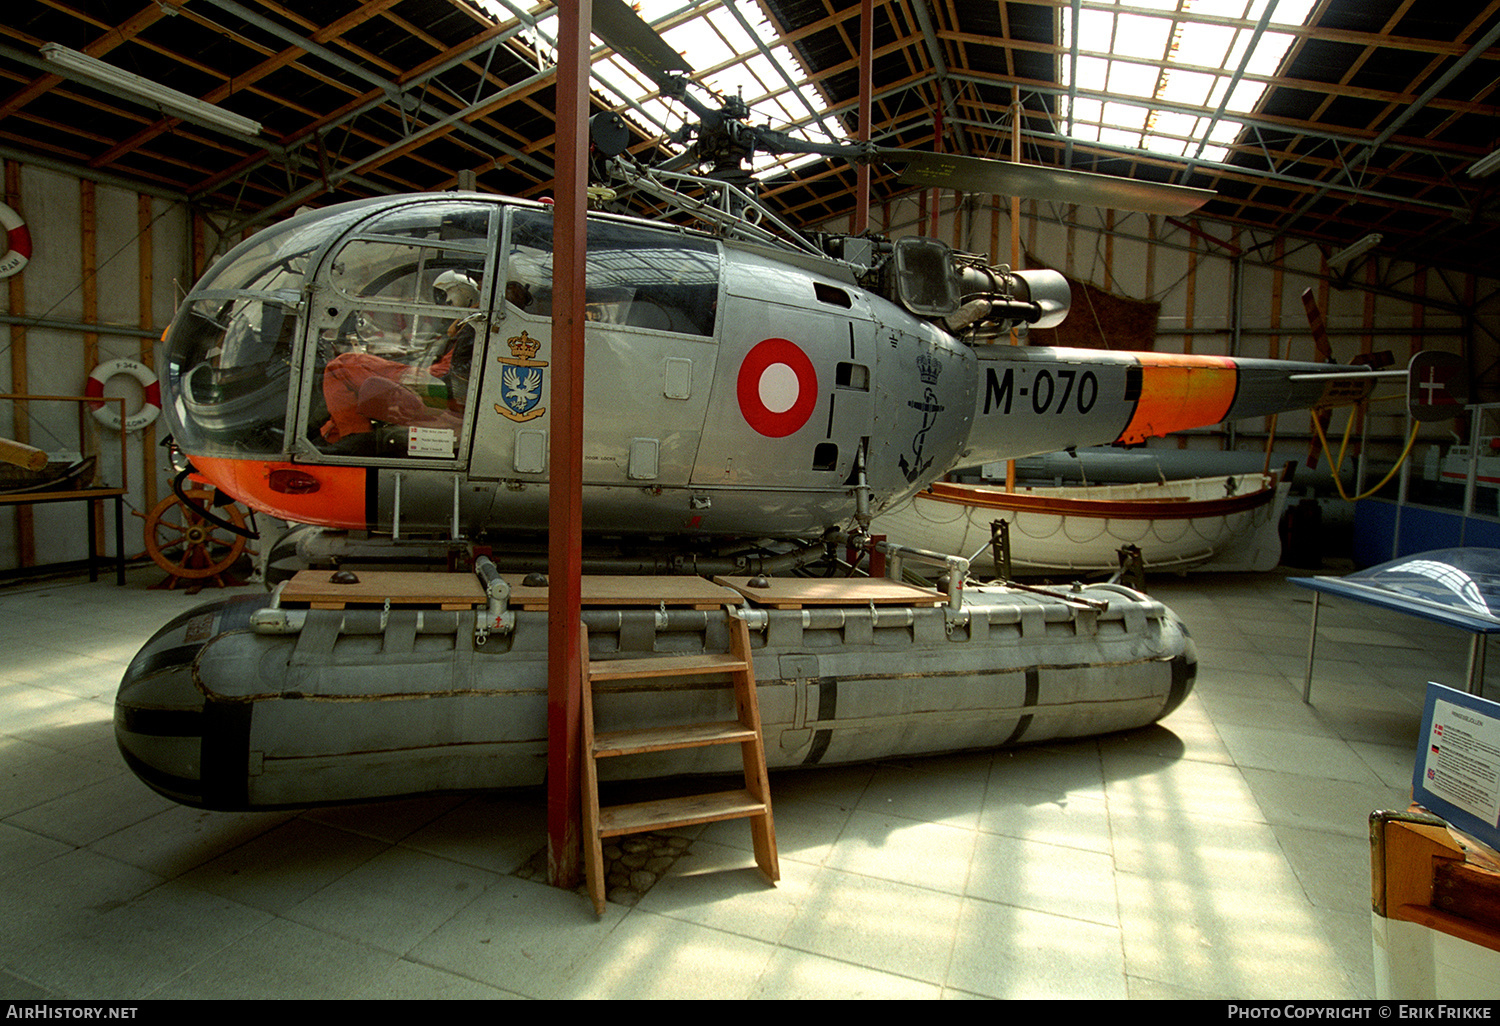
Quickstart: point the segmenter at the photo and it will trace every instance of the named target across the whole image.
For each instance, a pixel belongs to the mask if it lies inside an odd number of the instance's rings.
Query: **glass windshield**
[[[276,296],[259,297],[201,298],[184,303],[171,329],[166,367],[168,412],[178,444],[190,452],[277,454],[283,451],[283,437],[296,318],[296,292],[284,292]]]
[[[361,233],[399,236],[416,241],[453,244],[467,242],[480,246],[487,245],[491,206],[463,198],[440,202],[425,201],[399,207],[372,220],[368,225],[362,226]]]
[[[303,214],[263,229],[219,259],[196,285],[193,292],[229,290],[300,290],[310,269],[306,264],[327,241],[364,216],[368,201],[333,207],[326,211]]]
[[[177,443],[187,452],[209,455],[275,455],[285,452],[284,430],[291,379],[292,351],[297,336],[298,306],[314,258],[327,241],[367,214],[368,200],[295,217],[263,229],[218,260],[179,309],[160,353],[158,371],[165,390],[165,412]]]

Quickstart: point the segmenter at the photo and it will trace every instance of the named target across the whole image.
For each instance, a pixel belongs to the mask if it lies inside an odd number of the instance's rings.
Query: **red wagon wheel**
[[[198,579],[216,576],[228,570],[244,552],[247,542],[245,537],[222,528],[205,519],[174,495],[160,501],[147,516],[144,530],[148,556],[163,570],[177,578]],[[214,496],[208,490],[189,490],[184,493],[199,507],[206,508]],[[220,515],[240,528],[244,528],[244,520],[235,504],[221,508]]]

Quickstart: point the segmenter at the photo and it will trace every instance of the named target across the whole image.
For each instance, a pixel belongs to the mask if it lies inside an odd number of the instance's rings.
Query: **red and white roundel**
[[[752,348],[741,365],[737,381],[737,395],[740,408],[747,423],[760,434],[774,438],[785,437],[799,430],[808,420],[816,405],[818,393],[817,375],[811,361],[799,346],[785,339],[771,338],[762,341]]]

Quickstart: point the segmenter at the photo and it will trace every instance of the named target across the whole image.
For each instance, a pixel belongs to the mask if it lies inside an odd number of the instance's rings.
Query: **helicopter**
[[[588,528],[602,535],[682,538],[705,555],[731,551],[746,538],[799,539],[862,523],[961,466],[1149,437],[1237,418],[1359,400],[1369,386],[1332,366],[1206,356],[1088,351],[984,344],[975,338],[1019,324],[1050,327],[1067,315],[1070,287],[1059,273],[988,267],[931,239],[823,238],[837,258],[604,213],[589,217],[583,482]],[[160,348],[164,406],[176,446],[190,457],[195,476],[255,509],[295,523],[408,537],[436,531],[457,539],[543,530],[547,519],[552,210],[544,203],[448,192],[358,201],[295,217],[261,232],[226,255],[186,297]]]
[[[292,565],[340,567],[332,578],[461,554],[482,581],[479,607],[285,603],[294,575],[271,592],[195,608],[162,627],[129,664],[116,698],[115,735],[128,766],[150,787],[178,803],[219,810],[266,809],[539,784],[546,773],[548,610],[509,602],[526,584],[512,572],[547,569],[553,211],[548,205],[469,192],[360,200],[293,217],[240,243],[186,297],[159,350],[164,414],[192,475],[256,510],[302,525],[287,538]],[[960,466],[1160,434],[1232,418],[1361,398],[1371,383],[1328,365],[991,344],[1013,324],[1048,326],[1066,315],[1070,288],[1061,274],[993,267],[931,239],[822,236],[773,247],[745,195],[712,205],[715,233],[603,212],[588,217],[583,488],[585,574],[726,578],[797,573],[843,545],[866,552],[870,521]],[[821,608],[737,608],[753,632],[758,700],[770,768],[841,763],[1086,736],[1142,726],[1171,713],[1190,693],[1197,671],[1192,638],[1160,601],[1112,584],[1041,593],[970,582],[963,562],[950,564],[948,593],[894,608],[856,600]],[[589,645],[612,657],[726,650],[724,610],[672,609],[584,608]],[[596,714],[616,724],[717,721],[723,690],[692,683],[660,692],[634,688],[596,696]],[[726,746],[674,751],[611,772],[720,774]],[[722,197],[732,184],[701,179],[686,198]]]
[[[180,803],[218,809],[272,808],[538,783],[546,771],[548,610],[511,603],[513,572],[546,568],[555,211],[549,203],[467,191],[368,198],[299,214],[252,235],[221,258],[185,297],[157,352],[164,412],[186,476],[297,527],[292,555],[302,564],[404,563],[438,554],[474,567],[483,593],[476,607],[423,600],[415,608],[283,605],[285,589],[200,607],[163,626],[127,667],[116,701],[116,739],[129,766],[152,788]],[[587,216],[582,561],[586,574],[699,577],[798,572],[841,545],[871,549],[870,521],[959,467],[1147,437],[1280,411],[1357,402],[1371,391],[1367,373],[1327,364],[999,344],[1012,329],[1048,328],[1067,317],[1071,288],[1057,271],[1011,269],[927,238],[797,231],[759,201],[741,166],[758,147],[795,144],[747,124],[740,107],[695,102],[694,148],[673,166],[644,167],[629,155],[615,114],[595,123],[595,160],[613,179],[594,193],[603,205],[643,191],[692,219],[697,226],[598,209]],[[1187,630],[1159,601],[1111,583],[1054,592],[972,583],[964,561],[950,562],[947,601],[936,591],[890,608],[860,599],[818,609],[763,607],[725,591],[754,635],[757,690],[771,767],[836,763],[1083,736],[1145,725],[1173,711],[1193,688],[1197,659]],[[970,181],[1136,209],[1190,209],[1207,198],[1201,191],[854,147],[838,156],[903,164],[921,181]],[[727,649],[724,609],[672,609],[585,608],[588,645],[612,656]],[[714,721],[722,690],[695,685],[601,693],[595,707],[618,723],[656,722],[668,705],[686,722]],[[595,0],[596,32],[640,64],[662,48],[622,3]],[[720,772],[724,746],[667,753],[643,772]],[[659,71],[665,90],[681,73]]]
[[[731,96],[716,109],[691,95],[688,64],[620,0],[595,5],[595,31],[697,116],[678,136],[694,143],[673,168],[635,163],[621,116],[606,111],[592,123],[593,159],[614,181],[602,198],[644,191],[694,217],[702,229],[600,211],[588,217],[583,502],[594,567],[740,566],[767,541],[815,546],[830,532],[865,531],[871,519],[958,467],[1144,438],[1251,416],[1358,401],[1370,386],[1329,366],[1208,356],[1082,351],[991,344],[1012,329],[1053,327],[1067,315],[1071,288],[1054,270],[1011,270],[929,238],[799,232],[758,202],[743,165],[760,149],[905,164],[904,180],[1184,214],[1209,198],[1208,191],[964,157],[801,140],[748,123],[743,101]],[[195,479],[247,505],[296,524],[398,540],[494,541],[497,560],[534,564],[547,522],[553,219],[548,203],[455,192],[367,199],[300,214],[257,233],[224,256],[186,296],[158,352],[166,418]],[[303,553],[316,556],[317,537],[302,536]],[[346,546],[348,537],[332,533],[322,545]]]

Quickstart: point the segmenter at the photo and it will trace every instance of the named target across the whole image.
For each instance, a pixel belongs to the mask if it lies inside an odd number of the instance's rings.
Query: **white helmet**
[[[439,275],[433,284],[434,297],[437,302],[457,307],[477,307],[479,300],[479,285],[469,274],[460,271],[448,270]]]

